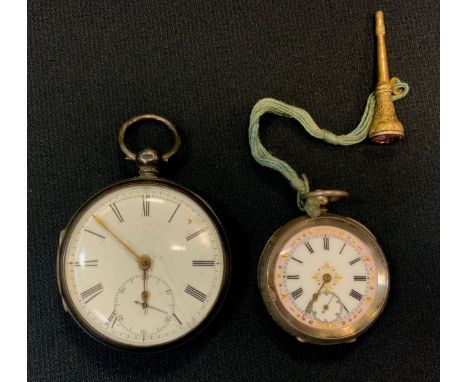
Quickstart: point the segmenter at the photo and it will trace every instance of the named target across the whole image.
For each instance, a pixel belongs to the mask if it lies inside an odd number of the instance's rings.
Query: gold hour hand
[[[311,313],[313,307],[313,303],[317,300],[320,292],[324,286],[326,284],[331,281],[331,276],[329,273],[325,273],[322,278],[323,281],[316,293],[314,293],[305,310],[306,313],[309,314]]]
[[[330,282],[331,280],[331,276],[329,273],[325,273],[322,278],[324,280],[316,293],[315,292],[312,299],[315,301],[318,299],[318,296],[320,292],[326,283]]]

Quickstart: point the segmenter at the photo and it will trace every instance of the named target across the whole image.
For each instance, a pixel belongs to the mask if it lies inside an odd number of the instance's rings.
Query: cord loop
[[[254,106],[250,115],[249,132],[249,142],[252,155],[259,164],[277,171],[290,181],[291,186],[297,191],[297,204],[300,210],[305,211],[309,216],[314,217],[319,216],[321,203],[319,198],[315,192],[310,192],[308,179],[304,174],[300,178],[295,170],[286,162],[272,155],[263,145],[260,140],[259,133],[259,122],[262,115],[269,113],[285,117],[292,118],[299,122],[306,131],[315,138],[323,140],[329,144],[347,146],[359,143],[366,138],[374,116],[376,101],[375,94],[373,91],[368,97],[365,109],[358,125],[354,130],[347,134],[343,135],[337,135],[327,130],[320,128],[309,114],[304,110],[271,98],[265,98],[258,101]],[[394,88],[392,96],[393,100],[397,100],[406,96],[409,91],[409,85],[395,78],[392,82]]]

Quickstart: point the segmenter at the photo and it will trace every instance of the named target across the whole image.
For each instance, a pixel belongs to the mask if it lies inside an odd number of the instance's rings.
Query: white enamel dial
[[[312,228],[307,228],[299,232],[295,237],[288,241],[278,257],[275,269],[275,282],[283,305],[297,320],[310,327],[320,329],[345,327],[358,320],[365,315],[371,304],[374,297],[377,283],[377,275],[376,268],[368,247],[355,236],[348,232],[327,226],[319,226]]]
[[[114,344],[132,347],[146,347],[162,345],[176,341],[194,330],[207,318],[221,298],[229,265],[222,237],[217,226],[202,203],[178,188],[163,183],[149,182],[135,182],[114,188],[91,201],[72,225],[62,252],[62,291],[77,320],[82,322],[103,340]],[[145,271],[139,265],[141,258],[150,259],[150,267]]]

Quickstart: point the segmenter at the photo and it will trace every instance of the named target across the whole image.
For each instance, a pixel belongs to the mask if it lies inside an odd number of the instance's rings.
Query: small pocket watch
[[[181,186],[157,176],[157,167],[161,162],[166,162],[180,149],[180,137],[174,125],[165,118],[152,114],[143,114],[124,123],[119,133],[119,144],[127,159],[136,161],[141,176],[117,183],[101,191],[86,202],[75,214],[65,229],[61,232],[57,268],[58,284],[64,307],[83,330],[97,340],[112,347],[132,351],[153,351],[169,347],[187,340],[202,330],[218,310],[226,292],[230,270],[230,257],[226,238],[221,223],[211,208],[201,197]],[[125,145],[125,133],[130,126],[142,120],[152,120],[163,124],[174,136],[174,144],[170,151],[160,156],[156,150],[147,148],[136,154]]]
[[[387,263],[383,251],[370,231],[360,223],[347,217],[325,213],[322,207],[322,213],[316,217],[302,216],[291,221],[279,229],[269,240],[262,253],[258,269],[258,281],[263,300],[271,316],[282,328],[300,341],[318,344],[333,344],[353,341],[375,321],[384,308],[389,290],[389,275]],[[330,201],[346,196],[346,192],[334,190],[318,190],[308,193],[318,198],[323,207]]]

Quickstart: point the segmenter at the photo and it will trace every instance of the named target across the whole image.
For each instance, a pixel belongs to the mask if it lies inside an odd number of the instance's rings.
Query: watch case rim
[[[179,346],[191,340],[206,329],[218,313],[227,295],[231,274],[231,256],[227,236],[220,220],[208,202],[199,195],[185,187],[167,179],[156,177],[135,177],[120,181],[102,189],[86,200],[71,217],[65,228],[61,231],[57,255],[56,271],[58,288],[65,310],[85,333],[98,342],[113,349],[129,352],[153,353],[171,349]],[[65,268],[64,264],[66,251],[71,234],[77,223],[85,211],[98,199],[121,188],[139,184],[155,184],[165,187],[175,189],[191,199],[208,215],[216,229],[221,241],[221,250],[224,262],[224,267],[220,289],[216,301],[203,321],[186,334],[181,337],[160,345],[140,346],[121,343],[101,334],[85,321],[77,311],[72,301],[67,289],[64,274]]]
[[[280,327],[299,341],[320,345],[329,345],[353,342],[374,324],[383,311],[387,303],[390,289],[390,278],[388,264],[384,253],[377,240],[370,230],[362,224],[352,218],[330,213],[324,213],[317,217],[301,216],[294,219],[277,229],[267,242],[262,252],[257,270],[257,276],[258,286],[264,303],[269,314]],[[323,221],[332,221],[339,222],[339,225],[347,224],[363,235],[355,235],[373,250],[373,255],[377,255],[380,263],[376,265],[378,276],[383,282],[381,286],[379,281],[376,297],[379,293],[379,302],[371,306],[366,314],[357,321],[358,323],[370,315],[362,327],[348,335],[334,337],[322,332],[331,332],[336,329],[318,329],[307,327],[288,313],[279,300],[279,296],[272,282],[276,260],[283,245],[292,235],[285,238],[287,234],[296,230],[302,229],[306,226],[328,225]]]

